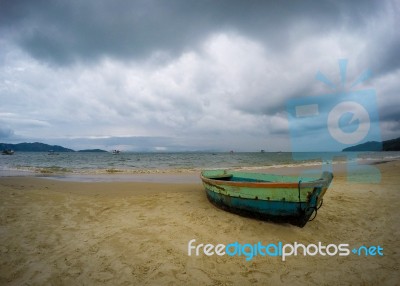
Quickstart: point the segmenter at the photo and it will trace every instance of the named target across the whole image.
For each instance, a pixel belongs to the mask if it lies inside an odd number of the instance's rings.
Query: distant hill
[[[0,150],[4,150],[11,149],[17,152],[49,152],[51,149],[55,152],[75,152],[74,150],[62,147],[63,146],[43,144],[45,143],[33,142],[35,143],[22,143],[14,144],[0,143]]]
[[[342,151],[400,151],[400,136],[399,138],[390,140],[382,141],[384,142],[371,141],[361,144],[343,149]]]
[[[399,138],[385,141],[383,143],[383,147],[384,151],[400,151],[400,136]]]
[[[89,153],[96,152],[100,152],[104,153],[105,151],[106,153],[109,152],[101,149],[86,149],[84,150],[80,150],[77,152]]]

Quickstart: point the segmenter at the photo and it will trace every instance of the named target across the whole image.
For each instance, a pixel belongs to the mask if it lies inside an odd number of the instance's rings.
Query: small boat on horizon
[[[289,223],[303,228],[307,223],[315,218],[317,214],[317,210],[322,206],[323,197],[329,186],[333,178],[332,172],[323,172],[319,178],[299,178],[295,176],[288,176],[269,174],[240,172],[225,170],[205,170],[201,172],[201,178],[209,201],[215,205],[225,210],[238,214],[270,221]]]
[[[114,155],[120,154],[120,150],[113,150],[112,153]]]
[[[2,155],[13,155],[15,152],[14,151],[10,149],[7,149],[2,151]]]

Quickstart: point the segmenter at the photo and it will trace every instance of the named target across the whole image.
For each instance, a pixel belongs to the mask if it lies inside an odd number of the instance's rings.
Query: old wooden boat
[[[276,175],[272,174],[252,173],[224,170],[204,170],[201,174],[201,178],[209,201],[221,208],[241,215],[254,217],[265,220],[290,223],[297,226],[302,227],[309,221],[315,218],[318,210],[322,205],[323,197],[329,186],[333,178],[332,172],[323,172],[319,177],[301,177]]]

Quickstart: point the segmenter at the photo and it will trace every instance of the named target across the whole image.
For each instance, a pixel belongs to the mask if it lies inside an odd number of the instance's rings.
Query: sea
[[[31,175],[45,177],[66,179],[77,178],[90,181],[97,180],[109,180],[113,178],[132,178],[141,174],[190,173],[198,174],[202,169],[258,169],[274,167],[307,166],[359,160],[366,162],[400,160],[400,152],[318,152],[293,153],[289,152],[223,152],[219,153],[203,152],[190,152],[170,153],[166,152],[154,153],[145,153],[123,152],[115,155],[107,152],[102,153],[66,152],[55,153],[39,152],[17,152],[13,155],[0,155],[0,177],[11,176],[27,176]]]

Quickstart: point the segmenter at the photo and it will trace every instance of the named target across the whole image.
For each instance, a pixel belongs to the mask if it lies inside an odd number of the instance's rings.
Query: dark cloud
[[[164,1],[149,0],[143,1],[77,1],[16,1],[2,1],[0,9],[0,22],[2,29],[11,33],[22,47],[36,58],[60,64],[67,64],[81,59],[94,60],[102,56],[139,59],[156,51],[164,51],[171,54],[176,54],[193,47],[200,41],[210,34],[223,30],[237,31],[265,42],[267,46],[281,50],[290,49],[290,44],[310,33],[326,33],[337,28],[338,23],[356,30],[381,10],[380,1],[302,1],[263,1],[259,0],[245,1],[215,1],[211,0],[195,1],[180,0]]]
[[[395,105],[386,106],[381,110],[380,115],[380,120],[383,124],[383,122],[389,123],[393,123],[393,126],[396,126],[396,131],[400,131],[400,116],[399,107],[397,104],[393,104]]]
[[[352,83],[365,69],[372,69],[374,76],[368,84],[377,90],[382,133],[391,138],[398,130],[398,86],[400,38],[398,27],[400,11],[398,1],[358,1],[332,0],[323,1],[201,0],[138,0],[134,1],[72,0],[0,1],[0,110],[2,126],[10,126],[10,130],[0,128],[0,136],[56,138],[79,138],[70,143],[102,146],[127,145],[140,148],[178,150],[182,146],[222,147],[232,144],[243,149],[250,148],[260,149],[259,143],[267,138],[280,150],[288,140],[290,123],[287,116],[287,103],[294,99],[313,97],[321,104],[321,110],[329,111],[336,103],[319,99],[323,94],[338,93],[314,79],[318,69],[337,86],[341,79],[336,59],[348,58],[347,82]],[[298,128],[311,136],[319,143],[318,132],[327,126],[322,121]],[[356,88],[366,88],[364,83]],[[12,135],[12,129],[18,134]]]
[[[380,76],[396,71],[400,69],[400,30],[396,30],[397,35],[390,37],[378,38],[379,42],[375,45],[371,47],[371,51],[366,51],[368,52],[368,56],[371,60],[371,68],[374,72],[376,74]],[[400,19],[397,24],[400,25]]]
[[[10,128],[4,127],[0,127],[0,140],[8,139],[12,137],[14,135],[14,131]]]

